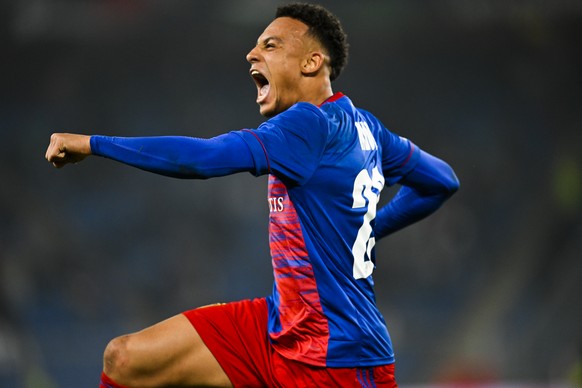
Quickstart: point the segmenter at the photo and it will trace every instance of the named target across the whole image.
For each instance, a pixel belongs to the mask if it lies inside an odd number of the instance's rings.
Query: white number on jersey
[[[372,274],[374,268],[374,264],[371,260],[371,252],[375,244],[375,239],[372,235],[372,229],[371,222],[376,216],[376,212],[377,204],[380,198],[380,194],[385,182],[383,175],[379,172],[378,168],[374,167],[371,178],[366,169],[362,170],[357,176],[354,182],[353,195],[353,204],[352,208],[363,208],[367,206],[367,211],[363,219],[363,223],[359,230],[355,241],[352,248],[352,253],[354,258],[353,271],[353,275],[355,279],[366,278]]]

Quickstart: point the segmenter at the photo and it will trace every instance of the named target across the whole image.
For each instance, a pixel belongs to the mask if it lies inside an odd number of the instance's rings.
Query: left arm
[[[195,178],[202,179],[220,176],[246,171],[254,172],[254,163],[249,147],[239,135],[231,132],[209,139],[204,139],[189,137],[170,136],[150,137],[119,137],[91,136],[72,134],[53,134],[45,157],[56,167],[60,168],[67,164],[79,162],[89,155],[95,155],[111,159],[128,165],[159,174],[179,178]]]
[[[430,215],[459,189],[459,181],[451,167],[443,161],[421,150],[418,162],[414,168],[397,183],[403,185],[392,200],[378,211],[375,222],[374,232],[377,240],[401,229]]]

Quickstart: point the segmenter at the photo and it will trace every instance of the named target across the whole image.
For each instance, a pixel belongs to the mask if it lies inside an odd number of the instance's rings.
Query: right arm
[[[245,171],[254,171],[254,162],[248,146],[240,136],[232,132],[210,139],[176,136],[148,137],[113,137],[66,134],[52,134],[46,157],[55,167],[60,168],[69,163],[79,162],[89,155],[96,155],[108,158],[128,165],[159,174],[179,178],[198,178],[202,179]]]
[[[451,167],[440,159],[421,150],[415,167],[402,178],[399,182],[402,186],[390,202],[379,210],[376,217],[375,228],[376,238],[379,239],[403,228],[426,217],[435,211],[459,189],[459,181]]]

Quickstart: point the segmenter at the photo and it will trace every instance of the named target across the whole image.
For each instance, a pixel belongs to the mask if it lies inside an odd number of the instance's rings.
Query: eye
[[[274,49],[278,47],[278,42],[276,41],[277,40],[272,38],[268,38],[264,40],[262,45],[265,50],[270,50]]]

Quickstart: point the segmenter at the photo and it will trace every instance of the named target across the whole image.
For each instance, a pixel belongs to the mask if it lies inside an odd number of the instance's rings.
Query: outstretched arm
[[[66,134],[53,134],[45,157],[56,167],[60,168],[66,164],[79,162],[87,156],[92,154],[112,159],[125,164],[158,174],[180,178],[206,178],[225,175],[245,171],[254,171],[254,162],[249,148],[240,136],[232,132],[209,139],[178,136],[144,137],[120,137],[90,136]]]
[[[421,150],[417,165],[399,182],[402,186],[390,202],[379,210],[376,217],[374,230],[376,239],[382,238],[426,217],[435,211],[451,196],[459,189],[459,181],[451,167],[443,161]]]

